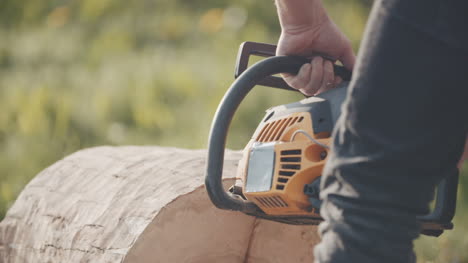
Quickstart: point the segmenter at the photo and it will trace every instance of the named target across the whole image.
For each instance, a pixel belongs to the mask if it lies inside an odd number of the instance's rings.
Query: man
[[[413,241],[419,234],[419,226],[415,216],[428,213],[428,206],[433,197],[435,187],[448,170],[456,166],[462,154],[468,129],[468,86],[467,82],[468,40],[468,2],[461,0],[392,0],[375,2],[361,47],[357,64],[349,41],[329,18],[320,0],[276,0],[282,32],[278,45],[278,55],[309,55],[313,52],[320,52],[336,58],[347,68],[354,71],[341,119],[338,121],[334,136],[333,152],[324,171],[321,188],[322,207],[321,213],[325,221],[318,227],[323,239],[314,249],[316,262],[414,262]],[[293,87],[308,95],[316,94],[333,87],[342,80],[334,77],[332,63],[316,57],[302,67],[296,76],[285,76],[285,80]]]

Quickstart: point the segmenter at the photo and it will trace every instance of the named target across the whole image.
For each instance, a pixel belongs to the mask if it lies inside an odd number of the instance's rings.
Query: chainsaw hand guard
[[[278,56],[265,59],[257,63],[245,71],[231,86],[223,98],[215,114],[210,131],[208,147],[208,154],[205,183],[210,197],[212,201],[218,208],[232,210],[241,211],[247,213],[254,213],[259,211],[258,207],[251,202],[238,199],[234,197],[231,193],[224,191],[222,184],[222,177],[224,154],[226,139],[229,127],[234,114],[242,101],[257,83],[266,77],[280,73],[285,73],[296,74],[302,65],[310,61],[306,58],[294,56]]]

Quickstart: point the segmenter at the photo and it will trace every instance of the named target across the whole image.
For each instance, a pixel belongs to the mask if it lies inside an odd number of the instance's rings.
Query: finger
[[[334,82],[334,71],[332,62],[328,60],[324,60],[323,67],[323,77],[322,82],[320,88],[317,92],[316,94],[319,94],[326,91],[331,89],[335,87]]]
[[[356,59],[354,52],[350,44],[342,51],[342,53],[338,59],[340,60],[345,67],[346,68],[351,71],[353,70]]]
[[[322,57],[318,56],[313,58],[311,64],[310,77],[308,82],[300,91],[304,94],[308,96],[313,96],[317,91],[320,88],[323,77],[323,61]]]
[[[287,73],[280,73],[280,75],[287,84],[292,87],[289,82],[291,82],[293,77],[294,77],[294,75]]]
[[[307,63],[302,66],[297,74],[298,75],[282,74],[282,75],[286,83],[293,88],[298,90],[302,88],[309,82],[311,63]]]

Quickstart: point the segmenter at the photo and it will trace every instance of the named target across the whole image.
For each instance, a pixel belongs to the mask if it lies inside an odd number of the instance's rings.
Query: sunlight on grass
[[[84,148],[102,145],[157,145],[190,148],[205,148],[211,119],[222,96],[233,80],[234,64],[239,44],[244,41],[276,43],[279,35],[279,27],[273,2],[251,1],[184,1],[180,0],[136,1],[107,0],[59,1],[5,0],[0,11],[0,142],[0,219],[29,180],[46,167],[67,155]],[[468,262],[468,245],[467,228],[468,184],[465,164],[465,175],[461,177],[458,208],[454,231],[448,231],[439,239],[421,237],[415,245],[421,262]],[[300,95],[285,91],[274,91],[260,86],[250,94],[234,119],[228,142],[230,148],[241,149],[248,140],[267,108],[301,99]],[[344,29],[357,51],[369,10],[370,0],[335,1],[326,0],[325,4],[338,25]]]

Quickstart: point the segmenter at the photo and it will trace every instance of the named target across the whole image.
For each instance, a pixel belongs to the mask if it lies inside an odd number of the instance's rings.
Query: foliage
[[[246,40],[275,43],[280,33],[273,2],[210,0],[142,0],[129,2],[122,0],[53,0],[45,1],[23,0],[4,0],[0,9],[0,139],[0,219],[27,182],[41,170],[63,157],[77,150],[98,145],[143,145],[152,144],[190,148],[204,148],[212,113],[232,80],[234,62],[238,45]],[[248,97],[234,122],[229,140],[229,147],[241,149],[267,107],[300,99],[300,95],[260,88]],[[325,0],[327,7],[332,17],[351,39],[355,48],[359,45],[370,4],[369,0],[353,0],[347,1]],[[458,220],[457,230],[435,241],[425,239],[418,243],[418,250],[423,259],[434,260],[438,258],[468,260],[468,256],[462,245],[468,242],[463,235],[468,225]],[[460,209],[465,216],[468,200],[461,200]],[[431,247],[440,247],[440,252],[433,253]]]

